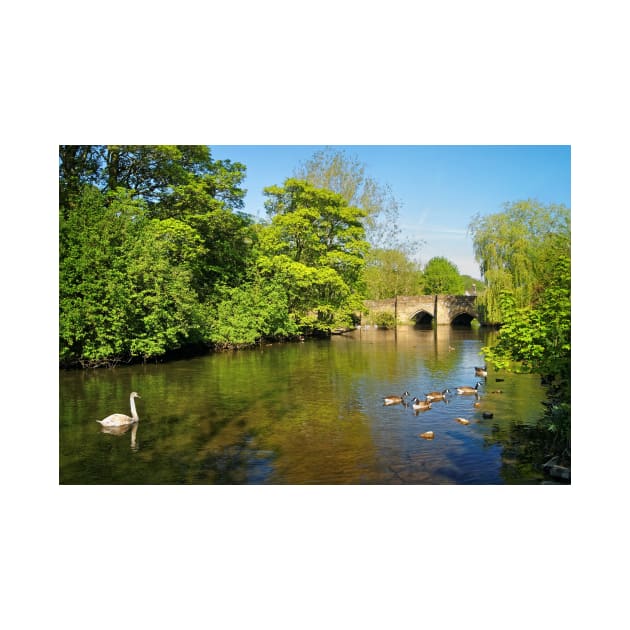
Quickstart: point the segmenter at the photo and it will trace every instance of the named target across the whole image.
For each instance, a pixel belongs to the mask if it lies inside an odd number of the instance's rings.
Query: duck
[[[434,432],[432,431],[428,431],[419,435],[419,437],[429,440],[435,439],[434,438]]]
[[[426,410],[430,409],[431,407],[431,402],[429,401],[422,401],[415,397],[412,401],[412,407],[415,411]]]
[[[388,395],[383,398],[384,405],[391,405],[403,403],[405,398],[409,396],[409,392],[405,391],[401,396],[393,395]]]
[[[445,400],[446,398],[446,394],[451,392],[450,391],[449,389],[446,389],[441,392],[435,391],[425,394],[425,397],[427,401],[441,400]]]
[[[95,421],[106,427],[118,427],[128,425],[139,421],[139,417],[136,410],[135,402],[135,398],[141,398],[137,392],[132,392],[130,395],[130,400],[131,416],[119,413],[112,414],[101,420]]]
[[[475,367],[475,374],[476,376],[487,377],[487,367],[485,366],[483,367]]]
[[[476,394],[478,390],[479,385],[481,385],[481,382],[477,382],[475,386],[476,387],[466,386],[461,386],[456,388],[457,393],[460,394]]]
[[[467,425],[471,423],[470,422],[469,420],[462,417],[456,417],[455,420],[459,423],[463,425]]]

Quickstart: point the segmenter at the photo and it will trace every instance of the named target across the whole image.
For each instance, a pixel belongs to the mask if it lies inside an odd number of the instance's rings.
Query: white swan
[[[102,420],[97,420],[103,427],[116,427],[128,425],[137,422],[139,419],[135,405],[135,398],[141,398],[137,392],[132,392],[130,395],[130,406],[132,415],[131,417],[124,414],[116,413],[110,415]]]

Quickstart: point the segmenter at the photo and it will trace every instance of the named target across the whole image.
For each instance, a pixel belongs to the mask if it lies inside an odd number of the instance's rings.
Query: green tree
[[[63,363],[79,362],[85,365],[109,364],[134,357],[149,358],[203,339],[207,329],[204,310],[192,285],[192,274],[204,252],[202,240],[191,227],[175,219],[149,219],[146,204],[142,199],[133,199],[128,190],[122,189],[105,194],[92,187],[86,187],[76,206],[66,219],[60,212],[60,357]]]
[[[297,335],[299,329],[289,310],[289,298],[280,279],[275,277],[267,277],[257,274],[251,281],[236,287],[223,287],[220,293],[220,299],[217,304],[211,327],[211,340],[217,347],[225,348],[251,345],[260,341],[264,338],[284,338]]]
[[[532,200],[505,204],[503,212],[485,216],[476,215],[471,222],[469,229],[473,235],[474,251],[487,287],[478,304],[484,311],[484,319],[489,323],[500,323],[503,317],[499,297],[505,291],[510,291],[517,307],[531,305],[536,288],[545,272],[543,260],[549,237],[556,234],[568,238],[570,233],[570,212],[565,206],[553,204],[546,206]]]
[[[368,252],[363,276],[366,298],[371,299],[384,299],[394,297],[398,295],[416,295],[421,293],[423,286],[423,275],[419,265],[408,257],[405,252],[398,249],[386,249],[374,248]]]
[[[87,186],[76,200],[75,208],[66,218],[60,210],[60,274],[59,278],[60,320],[60,357],[63,362],[83,361],[89,364],[118,360],[129,351],[129,332],[133,293],[127,274],[129,246],[139,238],[146,218],[146,205],[141,201],[132,199],[122,190],[112,193],[108,199],[94,187]]]
[[[464,283],[462,278],[459,273],[457,266],[444,257],[434,257],[429,260],[425,266],[424,271],[424,294],[450,294],[455,295],[464,293]]]
[[[98,146],[86,145],[59,145],[59,205],[65,217],[81,195],[83,187],[87,184],[97,184],[99,179],[101,156]]]
[[[203,307],[193,286],[193,274],[204,254],[203,241],[194,229],[177,219],[151,219],[145,225],[140,238],[130,245],[126,270],[133,297],[132,301],[129,352],[132,357],[151,358],[192,343],[200,343],[207,338],[208,329]]]
[[[106,363],[132,357],[156,356],[189,343],[199,343],[209,339],[211,314],[223,294],[220,288],[245,282],[253,262],[253,247],[256,235],[251,218],[239,212],[245,191],[239,187],[246,171],[243,164],[212,160],[208,146],[64,145],[59,147],[60,233],[60,356],[63,363],[79,361],[89,364]]]
[[[549,388],[550,403],[540,425],[551,435],[551,447],[559,454],[570,457],[571,326],[571,306],[570,301],[571,287],[570,244],[564,235],[547,238],[547,248],[538,261],[546,271],[535,291],[531,306],[518,306],[513,293],[509,291],[502,292],[499,298],[503,319],[496,344],[492,347],[484,348],[485,358],[497,367],[519,372],[531,372],[541,374]]]
[[[271,222],[260,233],[260,254],[257,267],[264,276],[278,278],[285,290],[289,300],[289,311],[300,326],[328,331],[333,325],[349,322],[350,313],[360,309],[360,296],[357,291],[361,272],[369,245],[364,239],[364,229],[362,223],[365,213],[356,207],[349,206],[342,196],[327,189],[320,189],[302,180],[287,179],[282,187],[272,186],[265,189],[266,206]]]

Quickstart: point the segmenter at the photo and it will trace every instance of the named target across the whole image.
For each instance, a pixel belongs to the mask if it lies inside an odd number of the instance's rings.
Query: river
[[[361,329],[325,340],[266,345],[253,349],[169,362],[80,371],[59,371],[59,464],[60,484],[470,484],[541,483],[542,473],[518,462],[511,448],[506,447],[515,426],[534,424],[543,411],[544,391],[537,376],[493,372],[489,366],[487,378],[476,378],[474,368],[484,364],[480,350],[494,333],[481,328],[439,326],[435,330],[402,327],[397,330]],[[383,405],[383,396],[409,391],[411,397],[451,388],[446,401],[434,402],[430,410],[415,412],[411,405]],[[106,433],[96,421],[114,412],[129,414],[129,394],[135,390],[142,397],[136,400],[140,421],[128,430]],[[479,395],[457,395],[456,386],[473,385],[480,380]],[[433,440],[419,437],[432,430]],[[454,420],[459,417],[469,421],[467,425]]]

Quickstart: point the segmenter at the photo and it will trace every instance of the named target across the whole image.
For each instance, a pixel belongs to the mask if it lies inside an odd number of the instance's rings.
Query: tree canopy
[[[505,203],[503,212],[484,216],[476,215],[471,221],[469,229],[473,236],[474,251],[486,284],[487,288],[480,300],[480,305],[485,311],[485,319],[489,322],[502,322],[502,314],[499,297],[503,291],[511,291],[517,307],[530,305],[534,295],[545,274],[544,255],[548,248],[549,239],[556,235],[563,236],[568,244],[570,232],[570,211],[563,205],[544,205],[534,200]]]
[[[327,148],[315,152],[312,158],[296,168],[295,177],[306,181],[317,188],[330,190],[339,194],[351,206],[359,208],[364,212],[362,220],[368,242],[374,247],[398,247],[401,232],[398,223],[400,203],[395,197],[389,186],[380,183],[365,174],[365,166],[355,157],[343,151]]]
[[[368,248],[362,222],[365,212],[348,204],[342,195],[323,188],[318,188],[303,180],[287,179],[282,187],[272,186],[265,189],[267,211],[272,221],[261,234],[258,268],[264,275],[279,278],[289,298],[289,306],[299,321],[316,329],[332,325],[348,323],[351,313],[360,308],[360,296],[356,291]]]
[[[96,365],[130,358],[159,356],[171,350],[208,340],[211,333],[211,305],[219,283],[235,284],[246,276],[254,233],[251,220],[233,210],[242,207],[243,190],[238,187],[246,171],[242,164],[213,161],[208,147],[66,146],[60,146],[60,198],[59,217],[60,289],[60,355],[62,363]]]
[[[444,257],[433,257],[426,264],[424,270],[424,294],[462,294],[464,291],[464,283],[456,265]]]

